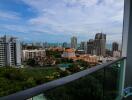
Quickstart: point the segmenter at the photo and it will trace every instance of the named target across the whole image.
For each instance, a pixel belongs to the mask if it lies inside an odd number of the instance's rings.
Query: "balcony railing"
[[[88,99],[89,100],[121,100],[123,96],[122,94],[123,84],[123,74],[124,62],[125,58],[121,58],[114,61],[109,62],[101,65],[96,66],[74,74],[61,78],[47,83],[34,87],[33,88],[18,92],[18,93],[13,94],[3,97],[0,98],[0,100],[27,100],[25,99],[32,100],[86,100],[87,97]]]

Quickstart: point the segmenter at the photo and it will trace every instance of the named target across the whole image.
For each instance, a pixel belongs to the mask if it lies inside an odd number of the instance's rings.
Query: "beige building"
[[[91,64],[97,64],[98,63],[97,56],[87,55],[89,54],[83,54],[85,55],[81,55],[78,57],[72,59],[75,60],[82,60],[90,63]]]
[[[42,59],[47,56],[46,55],[46,54],[45,50],[23,50],[23,59],[24,61],[30,59]]]

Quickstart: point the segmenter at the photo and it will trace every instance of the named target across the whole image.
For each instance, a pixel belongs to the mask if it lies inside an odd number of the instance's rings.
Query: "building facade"
[[[118,58],[121,57],[121,52],[119,51],[113,51],[113,56],[114,58]]]
[[[73,36],[71,39],[71,48],[76,49],[77,49],[77,37]]]
[[[23,61],[25,61],[29,59],[42,59],[46,57],[46,53],[45,50],[39,50],[35,49],[37,50],[23,50]]]
[[[95,54],[94,45],[94,41],[95,40],[91,39],[87,42],[87,54],[95,55],[93,54]]]
[[[86,54],[87,52],[87,42],[81,42],[80,47],[81,50],[85,51]]]
[[[17,38],[8,36],[4,35],[6,36],[0,37],[0,67],[5,66],[20,66],[21,64],[21,47],[20,42]]]
[[[95,36],[94,46],[95,48],[95,55],[100,56],[105,56],[106,48],[106,34],[101,33],[97,33]]]
[[[68,43],[66,42],[65,41],[62,45],[63,48],[68,48]]]
[[[70,59],[76,57],[75,52],[75,50],[67,48],[68,49],[65,49],[62,55],[63,58],[69,58]]]
[[[117,42],[113,42],[112,45],[112,49],[113,53],[114,51],[118,51],[119,49],[119,44]]]

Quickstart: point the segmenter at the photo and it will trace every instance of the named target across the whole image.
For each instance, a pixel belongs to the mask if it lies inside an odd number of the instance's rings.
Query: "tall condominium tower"
[[[95,53],[94,46],[94,41],[95,40],[91,39],[87,42],[87,53],[89,54],[93,54],[91,55],[95,54],[94,51]]]
[[[113,42],[112,45],[112,51],[118,51],[119,49],[119,44],[117,42]]]
[[[20,43],[18,39],[14,37],[10,37],[5,35],[4,37],[0,37],[0,67],[5,66],[20,66],[21,64],[21,48]]]
[[[71,48],[77,49],[77,37],[73,36],[71,39]]]
[[[94,47],[95,45],[95,54],[99,56],[105,56],[106,49],[105,51],[106,43],[106,34],[101,33],[97,33],[95,36]]]
[[[87,48],[87,42],[81,42],[80,47],[80,49],[85,51],[86,54]]]

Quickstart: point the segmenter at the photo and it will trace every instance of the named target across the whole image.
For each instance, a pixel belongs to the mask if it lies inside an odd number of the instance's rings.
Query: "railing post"
[[[124,72],[125,68],[124,67],[126,59],[122,60],[118,63],[120,63],[119,68],[120,66],[119,71],[119,85],[118,83],[119,87],[119,94],[117,95],[119,95],[117,99],[115,100],[122,100],[122,99],[124,95],[124,91],[123,93],[124,87]]]
[[[106,68],[104,68],[103,73],[103,100],[105,100],[105,83],[106,79],[105,81],[106,77],[105,78],[106,74]]]

